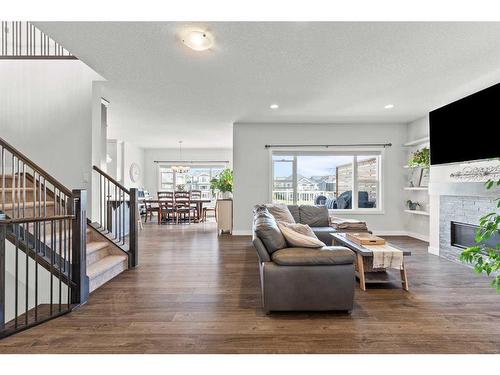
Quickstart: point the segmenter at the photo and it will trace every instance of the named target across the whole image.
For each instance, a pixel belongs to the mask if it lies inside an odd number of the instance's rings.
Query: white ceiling
[[[211,51],[197,52],[189,50],[176,39],[176,31],[187,23],[165,22],[132,23],[122,22],[66,22],[36,22],[39,27],[107,79],[103,95],[111,102],[109,121],[111,136],[130,141],[147,148],[176,147],[178,140],[183,140],[186,148],[232,147],[232,123],[237,122],[290,122],[313,123],[350,122],[409,122],[446,103],[500,81],[500,23],[375,23],[241,22],[229,23],[213,22],[201,24],[214,33],[217,46]],[[268,109],[271,102],[280,104],[279,110]],[[382,107],[392,102],[396,107],[389,111]]]

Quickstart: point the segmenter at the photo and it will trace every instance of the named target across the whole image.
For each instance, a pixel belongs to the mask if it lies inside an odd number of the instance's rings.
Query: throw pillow
[[[317,248],[325,246],[323,242],[318,239],[312,230],[308,225],[298,224],[293,224],[282,222],[278,222],[278,226],[287,242],[290,247],[300,247]]]
[[[324,206],[304,205],[300,205],[300,221],[302,224],[306,224],[312,227],[329,227],[329,218],[328,209]]]
[[[295,223],[295,220],[287,206],[283,204],[266,204],[266,206],[271,214],[273,215],[277,222],[278,221],[289,223]]]
[[[256,206],[254,209],[254,228],[255,234],[264,244],[269,254],[272,254],[273,252],[281,249],[287,247],[287,244],[283,235],[278,227],[275,219],[264,206]]]

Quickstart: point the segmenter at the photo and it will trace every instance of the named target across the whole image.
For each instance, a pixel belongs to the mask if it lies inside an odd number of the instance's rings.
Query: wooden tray
[[[347,238],[352,241],[360,245],[383,245],[385,244],[385,240],[379,237],[373,235],[369,233],[364,233],[360,232],[362,233],[347,233]]]

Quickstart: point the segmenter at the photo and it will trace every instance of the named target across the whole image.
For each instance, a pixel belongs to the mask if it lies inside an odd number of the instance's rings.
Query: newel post
[[[138,207],[138,188],[130,188],[129,224],[129,250],[130,254],[129,259],[129,268],[133,268],[137,266],[139,258],[138,239],[138,222],[139,218]]]
[[[0,225],[0,331],[4,330],[5,324],[5,290],[6,286],[5,279],[5,252],[6,230],[6,226],[1,224]]]
[[[87,196],[87,191],[85,190],[76,189],[72,191],[73,203],[73,213],[74,217],[72,221],[72,252],[71,275],[71,279],[75,286],[73,286],[71,300],[72,304],[82,304],[87,302],[89,293],[89,279],[86,272],[86,236],[87,220],[86,216]]]

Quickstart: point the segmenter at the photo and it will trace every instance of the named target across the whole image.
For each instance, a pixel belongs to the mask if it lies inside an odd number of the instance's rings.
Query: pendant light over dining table
[[[171,168],[174,172],[179,173],[185,173],[189,172],[190,168],[191,167],[182,165],[182,145],[183,141],[179,141],[179,160],[180,164],[178,165],[172,165]]]

